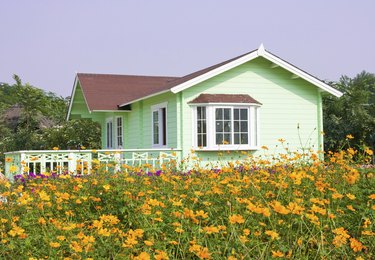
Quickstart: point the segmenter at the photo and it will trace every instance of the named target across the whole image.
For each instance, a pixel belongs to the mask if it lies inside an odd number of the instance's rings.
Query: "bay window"
[[[252,98],[248,95],[224,94],[202,94],[190,102],[193,112],[193,147],[204,150],[247,150],[258,149],[259,145],[259,111],[261,103]]]

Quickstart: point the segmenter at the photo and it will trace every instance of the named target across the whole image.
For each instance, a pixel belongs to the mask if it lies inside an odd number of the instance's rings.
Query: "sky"
[[[364,70],[375,74],[375,0],[265,0],[261,1],[243,0],[121,0],[57,0],[53,1],[41,0],[0,0],[0,82],[14,84],[13,74],[19,75],[22,81],[64,97],[71,95],[76,72],[140,75],[182,76],[258,48],[262,42],[267,50],[322,80],[337,81],[343,74],[352,77]]]

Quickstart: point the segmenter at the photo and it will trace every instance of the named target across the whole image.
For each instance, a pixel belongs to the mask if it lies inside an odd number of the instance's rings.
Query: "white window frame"
[[[116,149],[122,149],[124,146],[124,120],[122,116],[116,116],[115,119],[116,124],[115,131],[115,144]],[[118,122],[118,120],[121,120],[121,126]]]
[[[193,145],[193,149],[202,150],[214,151],[219,150],[255,150],[260,149],[259,112],[260,108],[260,104],[227,103],[229,104],[211,103],[206,103],[204,104],[191,104],[192,108],[192,118],[193,122],[192,127]],[[216,121],[215,114],[216,108],[231,108],[231,144],[216,144]],[[248,124],[248,144],[233,144],[234,140],[234,127],[233,123],[234,119],[233,116],[234,114],[233,109],[240,109],[243,108],[248,108],[248,116],[247,120]],[[198,147],[197,132],[197,107],[206,107],[206,120],[207,142],[207,147]]]
[[[109,149],[113,149],[113,132],[113,118],[111,117],[106,119],[106,132],[105,130],[106,136],[105,135],[106,140],[106,148]],[[110,132],[109,129],[109,125],[110,127]]]
[[[167,106],[168,102],[165,102],[151,106],[151,134],[152,132],[151,139],[152,147],[159,148],[166,148],[168,145],[168,130],[167,123],[168,123],[167,119],[168,111]],[[154,112],[158,112],[158,121],[159,125],[158,128],[158,143],[154,143],[154,119],[153,121],[154,116]],[[165,109],[165,122],[163,122],[162,108],[163,109]],[[164,145],[163,143],[164,139],[165,136],[165,143]],[[164,137],[164,130],[165,131],[165,135]]]

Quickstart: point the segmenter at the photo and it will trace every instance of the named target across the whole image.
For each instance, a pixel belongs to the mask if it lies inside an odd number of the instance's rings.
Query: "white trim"
[[[215,69],[211,70],[208,72],[192,79],[178,85],[171,88],[172,93],[177,93],[186,89],[190,87],[206,80],[224,72],[240,65],[257,57],[258,57],[257,53],[258,52],[254,51],[250,53],[224,65]]]
[[[192,122],[192,148],[198,151],[208,151],[231,150],[256,150],[260,149],[259,142],[259,106],[247,105],[242,103],[239,105],[233,105],[235,104],[227,105],[217,105],[209,104],[205,105],[206,109],[206,140],[207,147],[198,147],[197,142],[197,106],[191,106],[193,124]],[[215,110],[218,108],[231,108],[231,121],[232,125],[231,130],[231,141],[234,142],[234,114],[233,110],[243,108],[247,109],[248,113],[247,121],[248,125],[248,144],[239,144],[217,145],[216,142],[216,127]]]
[[[122,149],[124,146],[124,118],[121,116],[115,116],[115,149]],[[118,123],[118,119],[121,119],[121,141],[122,145],[120,147],[118,144],[118,137],[119,139],[118,132],[118,127],[119,127]]]
[[[124,112],[128,113],[132,111],[129,110],[92,110],[92,112],[113,112],[117,113],[120,112]]]
[[[113,133],[114,131],[113,124],[114,126],[113,121],[113,117],[108,117],[107,119],[106,117],[105,132],[105,143],[106,141],[105,145],[107,149],[113,149],[114,147],[113,137],[114,137]],[[108,140],[109,142],[108,133],[109,135],[108,128],[108,124],[111,123],[111,131],[110,135],[111,143],[109,147]]]
[[[76,89],[78,84],[78,82],[81,88],[82,94],[88,111],[91,115],[91,111],[92,112],[89,107],[84,93],[77,74],[74,81],[74,86],[72,92],[72,93],[69,104],[68,112],[66,120],[67,122],[69,119],[73,103],[74,97],[75,97]]]
[[[262,105],[258,103],[225,103],[217,102],[213,103],[209,102],[211,103],[189,103],[190,106],[242,106],[247,107],[252,106],[256,106],[260,107]]]
[[[320,88],[337,97],[342,97],[343,93],[335,89],[323,82],[292,65],[266,51],[261,56],[280,66],[307,81]]]
[[[215,76],[231,69],[244,63],[252,60],[260,56],[274,63],[307,81],[311,83],[321,89],[337,97],[343,96],[343,93],[335,89],[323,82],[292,65],[286,62],[265,50],[262,43],[261,46],[256,50],[250,53],[224,65],[208,72],[185,82],[171,88],[172,93],[177,93],[199,83]]]
[[[118,107],[122,107],[128,105],[129,105],[138,101],[139,101],[152,97],[162,94],[169,92],[170,92],[170,89],[166,90],[165,90],[152,94],[136,99],[126,103],[120,104],[122,105],[118,105]]]
[[[168,114],[168,110],[167,105],[168,107],[168,102],[164,102],[162,103],[156,104],[151,106],[151,141],[152,147],[157,148],[163,148],[168,147],[168,125],[167,127],[168,119],[167,121]],[[159,126],[158,133],[158,142],[160,143],[156,144],[154,142],[154,127],[153,114],[156,110],[158,113],[158,122]],[[162,108],[165,108],[165,121],[166,122],[162,123],[162,115],[160,112]],[[163,132],[165,131],[165,145],[162,144],[163,140]],[[164,123],[165,125],[165,130],[164,128]]]

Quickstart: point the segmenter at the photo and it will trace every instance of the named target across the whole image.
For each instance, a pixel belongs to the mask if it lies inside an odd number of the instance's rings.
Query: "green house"
[[[323,149],[322,92],[327,92],[339,98],[342,93],[313,76],[271,53],[261,45],[258,49],[215,65],[181,77],[170,77],[92,74],[77,73],[70,103],[67,119],[88,118],[100,123],[102,131],[102,149],[120,149],[154,151],[177,151],[182,158],[188,157],[192,150],[204,161],[232,159],[233,152],[244,151],[256,154],[265,153],[265,146],[270,154],[283,151],[286,147],[291,151],[305,149],[312,149],[316,151]]]

